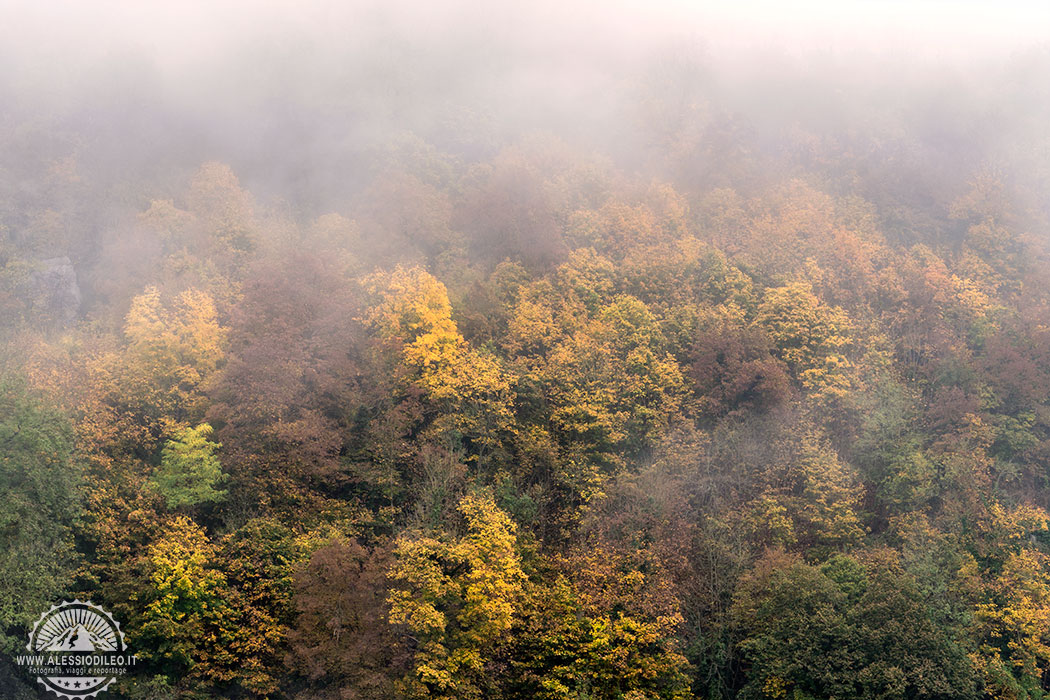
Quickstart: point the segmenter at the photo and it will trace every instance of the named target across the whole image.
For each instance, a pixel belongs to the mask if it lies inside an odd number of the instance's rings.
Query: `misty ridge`
[[[136,664],[105,691],[125,700],[432,698],[451,700],[1050,699],[1050,78],[1050,10],[1018,3],[944,2],[476,2],[0,2],[0,697],[45,698],[35,679],[13,663],[43,612],[63,600],[89,600],[117,620]]]

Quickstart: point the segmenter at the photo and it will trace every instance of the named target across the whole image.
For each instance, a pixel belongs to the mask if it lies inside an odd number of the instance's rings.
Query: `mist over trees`
[[[0,689],[5,698],[44,697],[12,659],[42,611],[62,599],[91,599],[117,617],[140,664],[107,691],[120,698],[519,698],[629,700],[664,698],[1047,698],[1050,683],[1050,50],[1035,41],[1040,11],[1007,7],[993,20],[968,4],[937,6],[895,39],[901,15],[857,3],[850,16],[817,2],[784,8],[585,7],[336,3],[142,7],[113,2],[92,7],[0,5],[0,137]]]

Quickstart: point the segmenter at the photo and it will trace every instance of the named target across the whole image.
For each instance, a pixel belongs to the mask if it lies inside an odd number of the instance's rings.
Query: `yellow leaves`
[[[1010,690],[1003,687],[1004,678],[1013,683],[1005,667],[1012,667],[1014,673],[1028,679],[1025,683],[1039,684],[1050,667],[1050,556],[1029,543],[1034,533],[1047,531],[1050,517],[1043,509],[1025,504],[1007,508],[993,501],[979,525],[985,532],[982,539],[996,543],[991,553],[1002,562],[1000,571],[991,581],[985,580],[984,600],[975,606],[977,629],[983,639],[980,654],[993,692]],[[968,577],[976,580],[981,572],[974,561],[969,567]]]
[[[788,690],[791,685],[788,681],[778,676],[774,675],[767,677],[763,685],[763,692],[767,697],[776,698],[786,697]]]
[[[515,527],[507,515],[496,506],[491,497],[469,494],[460,502],[459,509],[468,521],[468,534],[459,547],[459,552],[471,568],[464,578],[465,619],[472,634],[480,644],[493,640],[510,629],[517,600],[521,593],[525,578],[516,550]]]
[[[203,622],[222,618],[226,610],[222,597],[226,587],[225,576],[210,566],[215,553],[202,528],[187,517],[180,516],[167,523],[165,534],[151,545],[147,553],[150,587],[145,594],[148,601],[136,631],[142,655],[160,665],[173,664],[181,668],[191,669],[203,660],[204,651],[201,645],[209,640]]]
[[[407,588],[392,591],[388,599],[391,608],[389,621],[393,624],[404,624],[419,634],[439,634],[444,632],[447,624],[445,615],[437,609],[437,603],[446,596],[458,592],[458,584],[444,573],[435,555],[444,549],[443,543],[431,538],[422,538],[417,540],[405,539],[400,542],[397,551],[398,563],[390,576]]]
[[[606,440],[616,443],[631,441],[639,444],[655,438],[680,407],[684,388],[684,380],[675,360],[662,349],[664,340],[650,311],[640,300],[627,295],[620,295],[601,309],[596,320],[587,328],[564,338],[550,354],[548,373],[553,379],[553,390],[560,400],[551,417],[565,430],[583,433],[598,430]]]
[[[593,311],[613,292],[616,268],[613,262],[589,247],[571,252],[567,261],[558,267],[556,276],[554,293],[563,297],[573,297],[587,309]],[[562,304],[566,304],[568,300],[563,298]]]
[[[164,362],[176,363],[178,372],[197,385],[217,369],[224,357],[227,331],[219,325],[215,305],[207,293],[192,288],[176,296],[172,309],[164,309],[157,288],[148,286],[142,294],[134,298],[125,320],[125,334],[131,359],[144,362],[159,370],[165,369],[157,365]]]
[[[415,674],[435,696],[457,687],[464,693],[475,694],[488,652],[511,627],[526,581],[516,549],[516,528],[507,515],[497,507],[490,494],[467,494],[457,506],[466,521],[466,533],[457,539],[405,535],[399,540],[396,551],[397,562],[388,575],[395,585],[388,598],[391,624],[404,625],[421,644],[416,656]]]
[[[164,523],[159,536],[140,559],[148,578],[133,590],[132,642],[151,663],[151,668],[174,678],[186,676],[204,692],[242,694],[245,690],[254,697],[267,697],[279,689],[275,672],[285,638],[292,568],[302,552],[291,541],[290,532],[272,521],[254,520],[213,544],[202,527],[186,516],[179,516]],[[237,684],[237,691],[225,684]],[[212,684],[222,683],[222,691]]]
[[[756,323],[769,333],[785,361],[800,371],[817,366],[823,357],[834,352],[839,352],[851,344],[850,333],[853,327],[846,314],[841,308],[825,305],[805,282],[796,282],[786,286],[768,289],[758,311]]]
[[[853,474],[848,473],[846,465],[841,462],[827,444],[810,435],[803,439],[803,453],[799,462],[800,477],[804,480],[802,513],[817,537],[825,541],[846,542],[856,540],[864,534],[856,511],[860,504],[860,489]]]
[[[510,412],[511,390],[509,378],[495,357],[473,350],[461,336],[451,315],[452,310],[446,289],[442,283],[421,268],[406,269],[399,266],[392,272],[375,274],[366,280],[366,287],[376,300],[365,316],[379,336],[401,347],[401,366],[408,370],[406,380],[422,388],[438,414],[433,422],[436,432],[456,431],[471,438],[486,448],[496,445],[501,433],[509,429],[512,417]]]
[[[404,357],[408,364],[428,370],[454,363],[463,350],[463,342],[458,333],[450,332],[440,328],[435,331],[428,331],[419,335],[416,340],[405,348]]]
[[[195,365],[198,372],[205,377],[215,370],[223,359],[226,340],[226,331],[219,325],[215,306],[211,298],[207,293],[194,289],[189,289],[176,296],[173,316],[170,320],[171,331],[182,344],[187,358]]]
[[[621,696],[627,698],[648,698],[653,696],[640,689],[661,685],[661,680],[671,686],[682,681],[682,670],[688,665],[686,659],[676,651],[666,647],[668,638],[683,619],[677,615],[646,620],[623,614],[589,618],[585,620],[586,642],[578,654],[585,659],[594,678],[586,679],[598,686],[609,682],[616,687],[628,686],[636,689]]]
[[[1046,532],[1050,526],[1050,515],[1043,509],[1030,504],[1019,504],[1008,509],[998,502],[994,500],[987,508],[990,521],[990,526],[998,541],[1013,544],[1027,539],[1037,532]]]
[[[177,295],[170,307],[164,307],[158,288],[148,286],[142,295],[135,297],[127,314],[124,331],[127,347],[120,356],[111,356],[108,361],[112,366],[109,371],[116,377],[118,385],[113,388],[120,400],[139,405],[139,410],[164,424],[167,431],[173,428],[171,424],[202,418],[206,385],[224,362],[227,332],[218,322],[217,311],[210,295],[199,290],[189,289]]]
[[[445,285],[420,267],[407,268],[397,266],[393,271],[376,273],[365,280],[365,289],[377,298],[377,302],[366,315],[366,319],[377,331],[381,337],[399,340],[407,346],[415,342],[421,335],[429,334],[436,338],[459,338],[458,330],[451,316],[451,305]]]
[[[555,298],[549,286],[539,282],[522,291],[510,322],[510,338],[504,347],[517,355],[516,366],[521,373],[516,387],[528,413],[523,421],[536,421],[543,429],[518,425],[518,448],[527,458],[541,455],[533,446],[544,443],[543,461],[553,466],[554,483],[573,505],[582,505],[601,492],[605,480],[628,459],[658,439],[685,402],[687,391],[681,370],[670,352],[657,315],[644,303],[632,295],[599,293],[601,274],[588,281],[575,264],[572,288],[565,299]],[[580,299],[593,295],[592,303]]]
[[[147,287],[144,292],[133,299],[128,313],[125,319],[125,336],[132,345],[140,345],[146,343],[152,338],[161,336],[166,330],[165,325],[161,320],[161,306],[159,290],[153,286]]]
[[[381,338],[401,344],[404,363],[416,369],[431,372],[455,362],[466,350],[466,344],[451,316],[452,309],[445,286],[422,268],[403,268],[399,265],[393,272],[374,274],[365,281],[366,289],[377,299],[364,317]]]
[[[456,685],[453,675],[448,669],[426,663],[418,665],[416,670],[420,680],[425,684],[438,690],[443,691],[448,690],[454,692]]]
[[[793,521],[786,506],[773,493],[764,493],[750,503],[747,508],[746,522],[752,538],[772,544],[790,546],[795,544],[797,540]]]
[[[147,607],[147,616],[171,615],[179,619],[187,613],[187,603],[204,603],[224,581],[220,572],[205,569],[214,554],[214,548],[209,542],[203,529],[186,516],[179,516],[168,524],[166,535],[149,547],[148,557],[152,567],[150,579],[161,597]]]
[[[500,365],[492,356],[473,351],[463,346],[460,351],[447,358],[444,362],[425,367],[421,377],[422,382],[435,400],[447,400],[471,402],[481,402],[509,391],[509,383]]]
[[[804,388],[808,391],[826,397],[844,398],[849,394],[852,388],[851,378],[848,372],[854,367],[843,355],[832,354],[824,357],[821,366],[807,369],[799,373],[799,378]]]
[[[516,355],[541,353],[552,347],[559,332],[554,316],[554,312],[549,306],[526,291],[521,296],[516,304],[508,325],[508,337],[505,344],[509,351]]]
[[[972,322],[985,321],[997,308],[992,299],[989,288],[972,279],[960,277],[954,274],[949,279],[953,294],[953,304],[963,310]]]
[[[785,464],[764,475],[767,485],[764,491],[747,505],[745,518],[753,537],[768,544],[792,545],[796,544],[834,546],[855,542],[863,536],[864,530],[857,513],[860,506],[860,488],[855,475],[838,457],[827,442],[814,432],[802,436],[795,455]]]
[[[1050,664],[1050,557],[1037,550],[1025,548],[1011,555],[1004,564],[1003,569],[994,586],[996,600],[977,605],[976,618],[984,628],[989,642],[1008,658],[1013,666],[1029,677],[1040,678]],[[987,652],[996,653],[991,649],[985,648]]]
[[[767,333],[774,343],[779,356],[792,368],[803,385],[809,391],[823,397],[843,397],[850,391],[853,383],[851,377],[853,366],[846,356],[853,345],[853,325],[843,309],[823,304],[806,282],[797,282],[786,286],[767,290],[755,320],[755,325]]]

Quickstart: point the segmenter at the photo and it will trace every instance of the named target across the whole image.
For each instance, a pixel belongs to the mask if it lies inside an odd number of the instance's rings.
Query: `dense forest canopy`
[[[804,3],[793,12],[756,2],[741,9],[632,6],[498,9],[473,3],[178,5],[152,9],[119,3],[1,8],[0,184],[0,695],[21,700],[47,696],[13,660],[42,612],[61,600],[90,600],[114,614],[140,663],[105,692],[134,700],[189,698],[477,698],[591,700],[774,698],[1050,698],[1050,49],[1035,42],[1042,11],[924,3],[922,12]]]

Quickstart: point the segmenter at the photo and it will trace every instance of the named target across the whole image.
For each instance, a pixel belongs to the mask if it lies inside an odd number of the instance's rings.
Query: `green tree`
[[[170,509],[189,508],[221,501],[226,498],[226,491],[217,489],[227,478],[215,453],[222,444],[212,442],[208,439],[213,433],[212,427],[205,423],[193,428],[185,428],[176,432],[172,439],[167,441],[161,453],[161,463],[153,476],[152,483],[163,498]]]
[[[24,644],[23,634],[44,611],[69,589],[77,559],[73,544],[73,529],[81,513],[81,473],[72,457],[73,437],[69,423],[63,415],[29,391],[24,380],[9,374],[0,374],[0,621],[0,649],[7,653]]]
[[[768,552],[741,581],[732,610],[743,637],[739,645],[748,663],[748,680],[740,696],[744,698],[909,698],[978,698],[976,674],[965,647],[956,640],[961,630],[934,623],[926,599],[912,577],[901,569],[894,554],[874,552],[867,562],[839,555],[818,567],[779,552]]]

